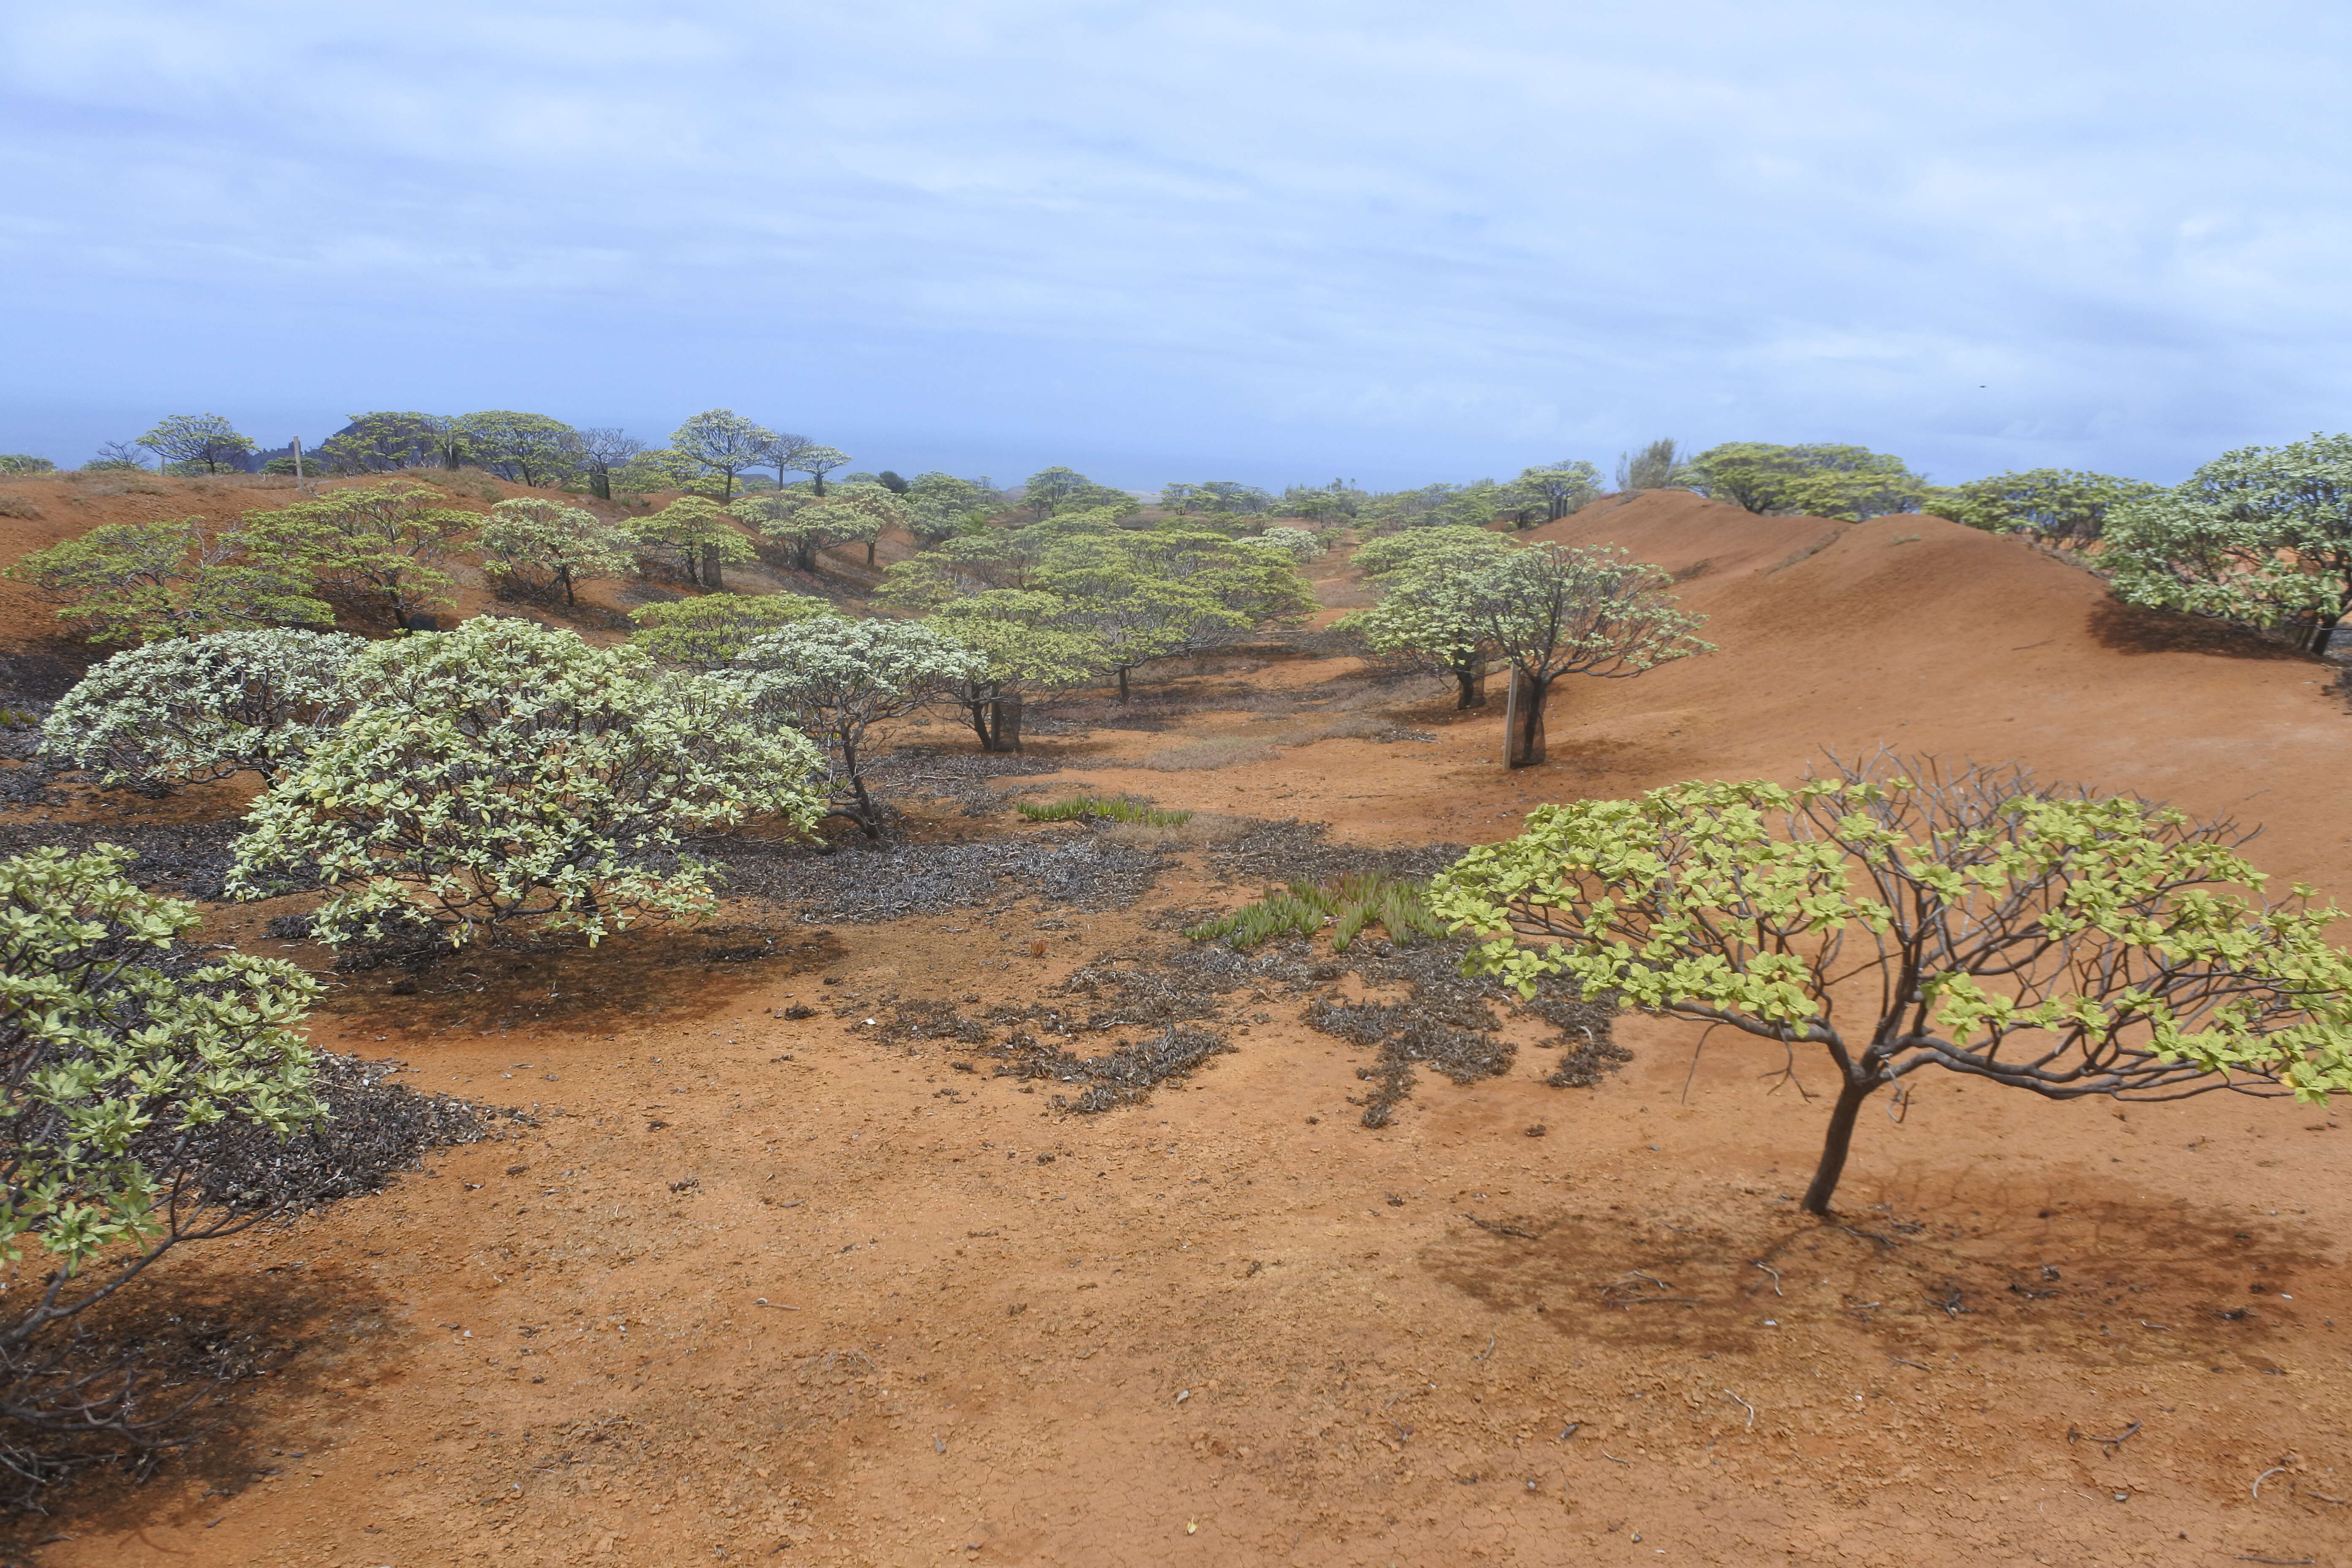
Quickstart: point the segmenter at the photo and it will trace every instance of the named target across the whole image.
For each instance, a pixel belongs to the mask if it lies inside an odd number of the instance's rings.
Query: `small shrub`
[[[1344,952],[1366,925],[1378,924],[1399,944],[1444,935],[1445,926],[1429,912],[1423,899],[1424,884],[1369,873],[1352,873],[1325,885],[1299,881],[1219,919],[1186,930],[1182,934],[1194,941],[1223,941],[1235,949],[1248,949],[1283,934],[1309,937],[1329,926],[1334,952]]]
[[[0,517],[27,520],[39,520],[45,515],[35,503],[22,496],[0,492]]]
[[[1118,797],[1082,796],[1050,805],[1017,805],[1016,811],[1031,821],[1052,822],[1082,819],[1102,819],[1156,827],[1173,827],[1192,820],[1192,811],[1163,811],[1132,800]]]

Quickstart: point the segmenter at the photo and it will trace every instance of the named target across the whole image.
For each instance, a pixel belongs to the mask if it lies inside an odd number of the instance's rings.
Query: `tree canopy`
[[[512,498],[492,506],[478,540],[485,571],[531,591],[551,592],[560,585],[567,604],[576,603],[575,586],[580,582],[623,577],[635,569],[634,533],[585,510],[543,498]]]
[[[1702,493],[1764,515],[1799,515],[1859,521],[1880,515],[1917,511],[1927,492],[1927,481],[1910,471],[1900,458],[1859,447],[1821,443],[1784,446],[1750,442],[1722,443],[1695,456],[1687,466],[1687,479]]]
[[[672,433],[669,448],[693,474],[709,478],[718,482],[721,501],[732,498],[738,476],[749,469],[766,465],[765,450],[776,436],[752,420],[723,408],[709,409],[689,418]]]
[[[1457,928],[1490,937],[1473,963],[1530,994],[1538,977],[1559,973],[1642,1011],[1737,1029],[1790,1048],[1820,1047],[1841,1083],[1805,1208],[1828,1215],[1859,1108],[1869,1096],[1932,1066],[2055,1098],[2172,1099],[2223,1087],[2317,1101],[2352,1087],[2352,959],[2324,940],[2336,910],[2313,907],[2307,887],[2273,898],[2264,877],[2237,851],[2248,835],[2136,799],[2039,784],[2019,768],[1948,767],[1933,759],[1885,756],[1862,764],[1832,763],[1792,791],[1763,781],[1679,784],[1641,797],[1538,807],[1518,838],[1475,849],[1433,882],[1429,907]]]
[[[1457,710],[1485,705],[1486,668],[1503,654],[1479,601],[1458,591],[1461,575],[1519,548],[1505,536],[1485,529],[1455,526],[1406,531],[1370,541],[1359,548],[1353,561],[1380,594],[1376,605],[1341,616],[1333,627],[1360,637],[1376,653],[1395,656],[1455,681]]]
[[[491,410],[465,415],[450,422],[467,457],[477,465],[518,483],[536,487],[552,486],[572,479],[581,473],[586,462],[580,434],[568,425],[546,416],[507,410]]]
[[[79,626],[93,643],[133,643],[237,628],[288,625],[332,625],[333,612],[312,593],[302,565],[242,552],[237,536],[212,534],[199,517],[137,523],[105,524],[21,559],[4,574],[31,584],[60,606],[58,619]]]
[[[478,514],[446,506],[444,493],[429,486],[394,480],[332,489],[279,510],[250,514],[234,539],[257,561],[307,573],[356,606],[373,609],[395,626],[431,605],[446,604],[451,579],[442,566],[481,521]]]
[[[159,641],[117,654],[94,668],[58,702],[43,723],[43,753],[100,773],[102,784],[176,785],[210,781],[250,770],[268,781],[310,752],[345,714],[341,678],[366,643],[348,635],[279,628],[228,631]]]
[[[658,557],[665,552],[676,559],[688,580],[716,589],[723,587],[723,567],[753,561],[757,551],[733,521],[733,514],[707,497],[689,495],[677,499],[660,510],[625,523],[627,532]]]
[[[2042,468],[1992,476],[1946,488],[1930,489],[1922,499],[1922,509],[1971,527],[1993,532],[2025,532],[2046,543],[2074,548],[2087,547],[2101,539],[2106,519],[2116,508],[2161,496],[2163,487],[2104,474],[2053,468]]]
[[[596,648],[573,634],[520,620],[480,616],[457,628],[372,645],[345,672],[352,714],[251,810],[228,884],[241,897],[265,896],[284,877],[315,878],[331,891],[312,917],[320,939],[337,945],[434,933],[456,946],[504,930],[578,933],[592,942],[639,921],[697,915],[715,908],[711,868],[686,850],[685,837],[769,813],[803,830],[814,826],[815,803],[805,787],[819,761],[801,736],[755,720],[742,690],[719,679],[662,668],[640,647]]]
[[[221,415],[208,414],[169,416],[141,437],[137,444],[153,451],[163,465],[192,469],[199,467],[207,474],[217,473],[223,467],[241,471],[243,458],[256,449],[256,442],[236,431],[229,420]]]
[[[2314,651],[2324,650],[2352,595],[2352,435],[2315,436],[2275,448],[2241,447],[2203,465],[2176,489],[2120,506],[2106,518],[2099,563],[2110,570],[2115,592],[2128,604],[2175,608],[2257,626],[2290,628]]]
[[[630,612],[632,643],[661,661],[707,671],[724,667],[741,658],[751,641],[764,633],[813,619],[838,616],[833,605],[822,600],[788,592],[753,595],[714,592],[642,606]]]

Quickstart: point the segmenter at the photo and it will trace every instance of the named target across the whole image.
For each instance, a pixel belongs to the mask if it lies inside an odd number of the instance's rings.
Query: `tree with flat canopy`
[[[1493,531],[1462,525],[1405,530],[1367,542],[1357,550],[1352,562],[1381,595],[1376,605],[1341,616],[1332,629],[1360,637],[1370,649],[1455,681],[1457,710],[1486,706],[1487,669],[1501,655],[1475,604],[1454,592],[1464,567],[1481,564],[1518,549],[1513,542]]]
[[[1506,736],[1506,765],[1516,769],[1545,761],[1545,712],[1552,688],[1563,675],[1630,678],[1670,661],[1715,650],[1694,635],[1705,617],[1682,610],[1664,590],[1670,580],[1657,567],[1633,562],[1617,547],[1579,548],[1546,543],[1479,556],[1467,552],[1412,579],[1420,614],[1454,637],[1511,664],[1517,690]]]
[[[947,688],[948,698],[963,710],[985,752],[1015,752],[1022,750],[1022,720],[1027,700],[1040,689],[1080,685],[1092,680],[1108,661],[1100,639],[1072,626],[1079,617],[1075,607],[1056,595],[1032,590],[992,589],[946,601],[926,623],[985,662]]]
[[[1834,758],[1791,790],[1765,781],[1684,783],[1633,799],[1541,806],[1517,838],[1474,849],[1433,882],[1429,908],[1455,929],[1486,937],[1471,963],[1530,995],[1545,975],[1570,976],[1589,999],[1610,997],[1643,1013],[1732,1028],[1783,1047],[1792,1075],[1801,1047],[1827,1056],[1840,1084],[1804,1208],[1827,1217],[1864,1103],[1932,1067],[2055,1099],[2176,1100],[2220,1089],[2316,1103],[2352,1088],[2352,958],[2324,937],[2338,912],[2299,884],[2281,899],[2240,851],[2252,833],[2142,800],[2039,783],[2025,770],[1882,754],[1856,764]]]

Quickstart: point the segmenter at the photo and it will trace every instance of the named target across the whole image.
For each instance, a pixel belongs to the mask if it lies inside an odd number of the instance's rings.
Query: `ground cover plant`
[[[1029,821],[1055,822],[1085,819],[1111,821],[1153,826],[1178,826],[1189,822],[1194,814],[1186,810],[1162,811],[1144,803],[1120,797],[1105,797],[1087,795],[1050,804],[1017,803],[1015,811]]]
[[[2246,833],[2142,801],[2037,782],[2025,771],[1882,755],[1859,763],[1832,763],[1793,791],[1766,783],[1685,784],[1639,798],[1539,807],[1517,838],[1472,850],[1433,882],[1430,908],[1456,930],[1486,937],[1475,963],[1530,995],[1546,976],[1571,976],[1587,997],[1615,996],[1633,1008],[1737,1029],[1788,1048],[1817,1047],[1834,1063],[1841,1085],[1803,1207],[1829,1215],[1862,1104],[1931,1066],[2055,1099],[2171,1100],[2222,1089],[2320,1102],[2352,1087],[2352,958],[2324,940],[2336,910],[2312,907],[2306,887],[2277,899],[2239,850]]]

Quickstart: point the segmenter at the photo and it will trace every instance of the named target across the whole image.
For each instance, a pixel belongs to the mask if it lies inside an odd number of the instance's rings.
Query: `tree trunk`
[[[1457,710],[1486,706],[1486,702],[1484,665],[1457,666],[1454,672],[1458,684]]]
[[[857,820],[860,826],[869,839],[878,840],[882,836],[878,815],[861,774],[853,774],[852,781],[853,792],[858,806]]]
[[[875,565],[877,546],[878,541],[878,537],[866,542],[866,563],[869,569]]]
[[[2308,650],[2316,654],[2324,655],[2327,652],[2332,635],[2341,620],[2341,616],[2317,616]]]
[[[1551,679],[1529,679],[1515,667],[1512,674],[1510,696],[1507,708],[1507,768],[1514,769],[1535,765],[1546,761],[1545,708]]]
[[[567,605],[577,605],[570,567],[559,567],[559,577],[563,585]]]
[[[1018,752],[1022,751],[1022,734],[1023,700],[1017,694],[998,699],[992,705],[994,735],[987,749],[999,752]]]
[[[609,501],[611,498],[609,472],[602,468],[591,470],[590,479],[591,493],[594,498]]]
[[[1122,666],[1118,672],[1118,700],[1122,704],[1129,701],[1129,668]]]
[[[812,474],[815,499],[822,499],[824,494],[824,475],[821,471]]]
[[[1820,1163],[1801,1205],[1805,1211],[1825,1218],[1831,1215],[1830,1201],[1839,1183],[1846,1161],[1859,1110],[1878,1084],[1875,1077],[1858,1081],[1849,1077],[1842,1087],[1832,1111]]]
[[[994,735],[991,729],[992,705],[986,699],[966,703],[968,720],[974,730],[983,753],[997,751]]]

